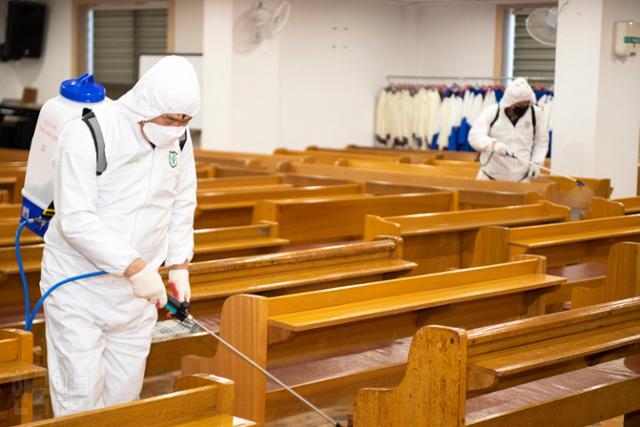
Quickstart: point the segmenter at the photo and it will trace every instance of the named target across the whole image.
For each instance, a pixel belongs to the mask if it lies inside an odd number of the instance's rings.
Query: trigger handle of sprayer
[[[182,302],[178,301],[178,300],[170,295],[167,295],[167,300],[166,309],[177,319],[181,321],[185,320],[190,316],[189,309],[190,305],[188,301]]]

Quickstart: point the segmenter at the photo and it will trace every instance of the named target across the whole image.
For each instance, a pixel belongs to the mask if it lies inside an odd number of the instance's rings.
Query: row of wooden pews
[[[499,265],[404,278],[274,297],[239,295],[229,297],[224,303],[221,316],[220,335],[316,404],[323,406],[351,400],[358,388],[370,384],[394,384],[403,370],[411,337],[420,326],[436,321],[455,326],[473,327],[540,314],[544,312],[543,296],[562,287],[565,279],[545,274],[544,258],[526,255],[522,260]],[[214,372],[235,381],[238,395],[245,397],[237,401],[236,411],[239,415],[259,422],[274,421],[306,410],[282,389],[268,383],[260,373],[224,348],[220,347],[213,358],[188,357],[184,359],[182,374],[187,375],[193,372]]]
[[[365,388],[359,391],[353,407],[353,426],[358,427],[388,427],[404,425],[491,426],[539,426],[560,427],[589,425],[624,414],[624,426],[637,426],[640,417],[640,356],[637,351],[640,338],[640,297],[507,323],[467,330],[442,326],[431,326],[420,329],[413,339],[404,376],[400,384],[391,388]],[[504,383],[504,390],[495,388]]]
[[[477,405],[461,414],[473,423],[504,426],[536,421],[523,408],[507,407],[506,423],[491,423],[500,406],[488,399],[482,406],[475,400],[533,385],[555,375],[569,375],[607,363],[613,363],[637,350],[631,310],[617,317],[621,321],[603,325],[592,318],[560,334],[542,315],[558,316],[557,325],[569,324],[593,305],[638,295],[638,243],[640,225],[632,215],[626,223],[618,218],[571,222],[571,209],[552,203],[564,183],[551,181],[532,183],[480,183],[460,176],[478,169],[471,158],[445,158],[433,152],[386,153],[356,148],[333,150],[311,147],[303,151],[280,150],[273,155],[197,151],[198,193],[196,257],[190,267],[193,290],[193,314],[323,409],[343,418],[353,413],[356,426],[405,425],[402,420],[436,420],[408,397],[395,402],[362,388],[402,386],[403,391],[384,392],[391,396],[427,396],[421,391],[436,388],[419,382],[436,370],[442,375],[451,365],[430,356],[458,343],[452,334],[446,346],[424,347],[425,338],[432,330],[478,337],[465,360],[474,360],[459,401]],[[182,369],[177,393],[158,396],[185,409],[184,417],[171,424],[198,425],[221,416],[235,426],[232,414],[267,425],[320,425],[319,418],[203,332],[191,332],[154,341],[147,365],[147,382]],[[183,382],[200,374],[196,389],[207,372],[235,381],[235,405],[214,413],[190,407]],[[0,246],[6,242],[0,256],[0,291],[14,302],[0,311],[18,327],[22,303],[11,246],[10,223],[4,228],[0,218]],[[75,426],[128,413],[133,423],[160,407],[144,400],[126,405],[78,415]],[[39,240],[24,241],[31,283],[37,283],[39,272]],[[41,364],[46,353],[43,322],[40,318],[34,327],[35,358]],[[548,340],[539,342],[541,333],[523,325],[544,322]],[[452,394],[428,395],[435,405],[450,404]],[[638,410],[628,404],[602,413],[611,416]],[[592,192],[609,197],[602,181],[588,183]],[[16,206],[0,206],[0,213],[15,221]],[[553,348],[545,362],[533,361],[540,348]],[[572,344],[556,351],[553,340]],[[409,418],[394,418],[401,409],[410,412]],[[205,385],[219,390],[221,378]],[[605,306],[603,318],[614,312],[613,306]],[[451,368],[446,378],[463,377]],[[426,354],[413,364],[413,353]],[[491,330],[510,331],[498,336]],[[408,381],[420,391],[405,387]],[[616,340],[608,337],[619,330]],[[451,171],[439,174],[424,171]]]

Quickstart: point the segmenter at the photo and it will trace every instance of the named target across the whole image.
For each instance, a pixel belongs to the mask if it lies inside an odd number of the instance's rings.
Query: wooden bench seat
[[[476,152],[455,151],[443,150],[428,150],[405,149],[397,150],[399,149],[381,147],[365,146],[350,144],[343,150],[350,152],[368,152],[394,155],[392,154],[399,152],[414,159],[418,159],[413,163],[421,163],[424,158],[429,158],[433,157],[446,160],[471,161],[478,161],[480,153]],[[311,146],[306,149],[311,150],[315,148],[315,146]]]
[[[225,298],[238,293],[277,294],[296,292],[306,289],[317,289],[390,278],[410,272],[416,265],[402,259],[402,240],[387,238],[369,242],[354,243],[266,255],[190,263],[189,267],[192,290],[191,305],[191,312],[197,314],[212,314],[218,312]]]
[[[276,370],[286,378],[306,378],[306,373],[325,372],[325,379],[311,378],[309,382],[290,384],[314,402],[330,401],[346,394],[354,394],[358,387],[375,377],[398,381],[399,366],[384,364],[374,368],[369,365],[343,378],[322,367],[322,360],[332,360],[341,355],[351,354],[356,361],[363,358],[361,352],[388,346],[400,339],[412,336],[424,322],[438,321],[454,325],[485,325],[508,319],[517,319],[542,313],[543,295],[559,290],[566,280],[544,274],[544,258],[526,256],[521,260],[505,264],[462,270],[272,297],[237,295],[227,298],[222,309],[220,334],[258,363]],[[183,373],[214,372],[236,379],[239,400],[238,414],[259,421],[277,419],[300,410],[283,390],[276,388],[268,390],[263,376],[219,346],[213,359],[189,357],[183,361]],[[318,369],[310,369],[313,361]],[[348,366],[354,359],[342,365]]]
[[[197,195],[199,203],[201,200],[206,202],[208,197],[212,197],[224,195],[229,195],[232,199],[234,194],[239,196],[243,194],[259,191],[267,192],[272,191],[288,190],[293,188],[293,184],[283,183],[267,185],[259,185],[237,186],[225,188],[220,188],[204,190],[198,189]]]
[[[96,427],[104,427],[118,425],[186,426],[207,425],[219,427],[247,427],[252,426],[256,424],[233,416],[234,396],[234,386],[232,381],[210,375],[196,375],[189,377],[181,378],[177,382],[173,393],[136,401],[40,421],[28,424],[30,426],[46,426],[83,427],[89,425]]]
[[[272,171],[276,171],[282,163],[293,160],[300,161],[314,161],[310,157],[294,155],[276,155],[250,153],[196,149],[194,152],[195,159],[198,161],[245,168],[253,170]]]
[[[348,159],[360,160],[370,162],[409,163],[411,159],[403,155],[400,151],[394,155],[384,155],[364,153],[354,152],[348,152],[328,150],[319,149],[307,150],[294,150],[283,148],[279,148],[273,151],[275,155],[284,155],[308,158],[312,159],[311,163],[333,165],[337,160]]]
[[[412,194],[390,195],[372,197],[346,196],[340,200],[318,199],[265,200],[258,203],[254,209],[253,222],[268,221],[278,223],[281,237],[288,239],[292,245],[305,245],[363,239],[364,230],[364,219],[367,214],[388,215],[396,215],[414,213],[448,211],[458,209],[457,193],[443,191],[421,194]]]
[[[565,400],[562,412],[573,413],[568,404],[578,393],[588,393],[600,384],[613,389],[621,378],[636,378],[640,386],[640,362],[635,365],[635,375],[616,374],[622,357],[637,354],[640,341],[640,298],[636,297],[584,308],[479,328],[467,331],[448,327],[432,326],[421,329],[415,336],[410,349],[406,375],[401,384],[393,389],[384,390],[364,389],[358,394],[354,407],[354,426],[393,426],[409,414],[422,426],[421,420],[429,420],[437,425],[459,425],[465,418],[465,398],[482,393],[481,397],[468,399],[466,419],[468,425],[522,425],[521,423],[504,424],[505,420],[521,420],[532,417],[525,425],[571,425],[582,426],[578,415],[562,419],[570,424],[546,423],[540,424],[540,419],[527,412],[532,408],[534,402],[555,405]],[[636,399],[632,411],[640,410],[640,400]],[[424,401],[411,396],[420,395],[418,389],[423,390]],[[385,422],[375,422],[374,417],[384,415]],[[504,389],[490,394],[484,394],[497,389]],[[586,424],[599,421],[591,418]],[[627,410],[610,415],[624,414]]]
[[[402,237],[404,241],[404,256],[419,265],[412,274],[421,274],[440,271],[450,268],[463,268],[471,266],[476,236],[480,228],[491,225],[515,226],[541,224],[568,221],[571,209],[548,202],[542,202],[536,204],[498,208],[387,217],[368,215],[365,221],[364,239],[369,240],[382,235],[388,235]]]
[[[457,190],[460,195],[460,209],[471,209],[508,206],[526,204],[539,199],[552,200],[555,195],[557,185],[553,183],[519,183],[499,181],[477,181],[473,179],[465,178],[434,176],[427,176],[419,174],[409,174],[396,171],[388,171],[313,164],[297,162],[288,162],[281,165],[279,172],[315,176],[323,176],[360,182],[377,181],[403,185],[422,186],[433,189],[450,190]]]
[[[569,372],[469,399],[466,403],[465,425],[474,426],[521,426],[580,427],[591,424],[600,425],[601,420],[610,419],[622,414],[630,414],[638,410],[637,397],[640,393],[640,357],[632,356]],[[625,425],[634,426],[626,418]]]
[[[635,264],[636,245],[627,244],[618,246],[617,243],[628,242],[640,242],[640,216],[625,216],[532,226],[511,228],[490,226],[482,228],[477,234],[472,265],[486,265],[507,260],[514,255],[526,253],[542,255],[547,257],[549,267],[558,267],[586,263],[609,264],[613,269],[626,268],[624,262],[615,260],[627,259],[627,263]],[[564,295],[576,307],[610,301],[635,295],[640,289],[635,273],[631,272],[626,278],[615,283],[608,283],[600,277],[584,277],[580,280],[570,282],[570,296]],[[619,251],[629,253],[611,256],[615,247]]]
[[[215,190],[222,188],[229,189],[227,188],[256,186],[269,186],[281,184],[285,184],[281,175],[260,175],[258,176],[247,176],[225,177],[220,178],[216,177],[204,179],[198,179],[198,192],[204,191]]]
[[[12,425],[30,422],[33,416],[32,387],[32,381],[46,377],[46,369],[33,365],[33,338],[31,333],[15,329],[2,329],[0,333],[0,398],[0,422],[4,425]]]
[[[239,187],[216,192],[198,193],[198,205],[196,211],[196,227],[200,228],[223,227],[239,225],[246,225],[251,223],[254,206],[261,200],[274,199],[322,198],[351,195],[364,195],[362,184],[349,184],[322,186],[295,187],[291,184],[279,184],[284,187],[275,188],[270,186],[262,188],[249,188]]]
[[[346,158],[340,160],[335,163],[337,166],[362,169],[371,169],[381,171],[394,172],[406,174],[442,177],[447,177],[475,179],[478,172],[472,168],[463,168],[456,166],[445,166],[429,164],[422,164],[380,163],[373,160],[363,160]]]

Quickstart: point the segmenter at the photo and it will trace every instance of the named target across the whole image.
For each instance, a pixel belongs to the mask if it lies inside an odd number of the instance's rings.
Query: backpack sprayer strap
[[[96,175],[100,176],[107,168],[107,164],[104,138],[99,124],[94,112],[89,109],[84,109],[83,112],[82,120],[88,127],[91,133],[96,153]]]

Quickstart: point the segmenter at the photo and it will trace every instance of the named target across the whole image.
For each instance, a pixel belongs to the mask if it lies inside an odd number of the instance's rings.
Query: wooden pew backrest
[[[118,425],[141,425],[168,426],[199,422],[203,425],[213,425],[223,427],[233,427],[233,408],[234,402],[233,389],[234,385],[232,381],[211,375],[200,374],[190,377],[179,379],[176,384],[176,392],[151,398],[78,413],[32,423],[30,426],[73,427],[84,427],[88,425],[96,427],[114,426],[114,419]]]
[[[5,329],[0,331],[0,397],[0,419],[3,425],[10,425],[21,424],[32,420],[33,413],[32,390],[32,381],[46,377],[46,369],[33,365],[33,338],[32,333],[17,329]]]
[[[378,216],[368,215],[365,221],[365,241],[381,235],[401,236],[405,241],[404,246],[406,258],[419,264],[413,274],[421,274],[440,271],[450,268],[471,267],[477,231],[484,226],[495,225],[512,226],[540,224],[570,220],[570,209],[547,202],[535,204],[507,207],[450,212],[408,215],[382,218]]]
[[[271,221],[279,224],[281,237],[290,240],[292,245],[335,242],[361,239],[364,231],[364,219],[366,214],[393,215],[424,212],[434,212],[456,210],[458,205],[457,192],[434,192],[425,194],[408,194],[358,198],[347,196],[341,200],[308,199],[304,200],[267,200],[259,202],[254,209],[253,222]]]
[[[285,173],[291,173],[304,175],[327,176],[340,179],[346,179],[359,182],[376,181],[381,181],[398,184],[444,189],[458,190],[460,194],[460,204],[462,209],[480,208],[516,205],[530,203],[533,192],[549,201],[554,195],[556,183],[522,183],[487,181],[478,181],[466,178],[428,176],[417,174],[409,174],[392,171],[386,171],[311,164],[298,162],[289,162],[282,165],[279,171]]]

